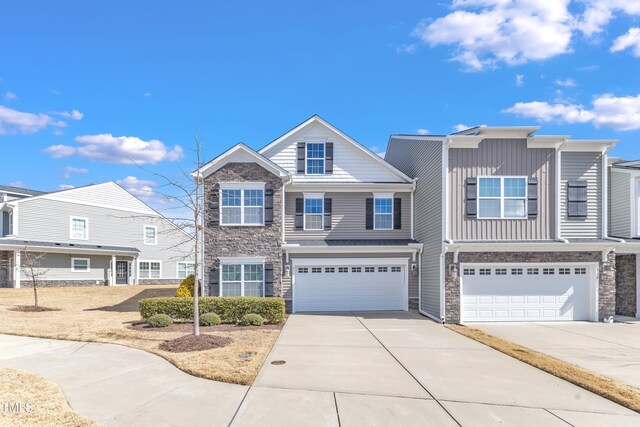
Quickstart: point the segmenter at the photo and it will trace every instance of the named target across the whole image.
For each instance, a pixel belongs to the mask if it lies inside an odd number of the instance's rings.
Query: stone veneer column
[[[626,254],[624,255],[616,254],[616,314],[633,317],[637,315],[637,289],[636,284],[637,277],[636,254]]]

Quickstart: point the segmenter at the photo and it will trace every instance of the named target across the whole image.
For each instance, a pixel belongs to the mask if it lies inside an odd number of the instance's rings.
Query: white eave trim
[[[350,246],[301,246],[297,244],[289,243],[282,246],[283,250],[291,254],[336,253],[396,253],[419,252],[423,246],[421,243],[413,243],[406,245],[388,245],[362,246],[358,245]]]
[[[484,136],[470,135],[451,135],[445,138],[445,143],[447,143],[450,148],[478,148],[479,144],[482,140],[488,138]]]
[[[140,252],[123,251],[104,249],[93,249],[69,247],[67,246],[62,247],[42,246],[26,245],[4,244],[0,240],[0,250],[13,250],[48,253],[74,253],[90,255],[115,255],[122,256],[137,257]]]
[[[606,242],[544,242],[528,242],[524,243],[510,242],[478,242],[470,243],[458,243],[454,242],[445,244],[445,251],[470,252],[485,252],[489,251],[504,252],[542,252],[546,251],[557,252],[584,251],[593,251],[595,247],[599,250],[613,247],[617,247],[621,244],[612,241]]]
[[[391,193],[398,192],[414,192],[416,184],[415,181],[408,183],[347,183],[332,181],[334,182],[302,182],[292,181],[286,188],[286,192],[373,192],[387,192]]]
[[[614,147],[618,142],[618,140],[573,140],[569,139],[561,148],[561,151],[566,152],[601,152],[609,149]]]
[[[201,176],[206,177],[218,170],[231,161],[230,157],[240,152],[249,156],[259,165],[271,172],[280,177],[287,177],[290,175],[287,171],[270,160],[266,158],[242,143],[240,143],[205,164],[200,170]],[[191,176],[194,176],[195,171]]]

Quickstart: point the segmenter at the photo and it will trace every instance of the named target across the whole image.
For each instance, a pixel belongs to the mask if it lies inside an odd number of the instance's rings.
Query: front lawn
[[[177,325],[166,330],[158,329],[150,330],[146,328],[133,326],[140,318],[138,301],[144,298],[173,296],[176,290],[174,286],[147,285],[143,286],[55,288],[39,288],[40,305],[60,311],[32,312],[14,311],[15,307],[32,304],[34,292],[30,289],[0,289],[0,333],[58,339],[121,344],[154,353],[166,359],[182,370],[196,376],[221,381],[240,384],[251,384],[267,356],[279,334],[280,329],[276,327],[238,327],[232,326],[203,328],[202,333],[214,333],[231,339],[231,343],[225,347],[202,351],[184,353],[163,351],[159,347],[163,342],[181,337],[190,332],[190,325]]]

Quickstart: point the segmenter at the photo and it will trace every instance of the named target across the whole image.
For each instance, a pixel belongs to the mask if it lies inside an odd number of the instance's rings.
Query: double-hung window
[[[324,200],[323,196],[312,196],[305,196],[304,201],[304,230],[323,230],[324,226],[323,216],[324,214]]]
[[[152,279],[161,278],[161,262],[157,261],[139,261],[139,278],[146,279]]]
[[[222,264],[221,269],[221,288],[222,296],[249,296],[262,297],[264,285],[264,264]]]
[[[264,188],[237,188],[231,187],[225,189],[224,185],[221,189],[221,225],[264,225]]]
[[[478,180],[478,218],[526,219],[527,179],[523,177],[480,177]]]
[[[155,226],[144,226],[144,244],[149,245],[156,245],[157,243],[157,227]]]
[[[393,198],[386,198],[388,197],[380,198],[375,197],[374,200],[374,230],[393,230]]]
[[[71,271],[74,272],[89,272],[90,270],[90,259],[88,258],[72,258],[71,261]]]
[[[325,174],[325,143],[306,143],[306,174]]]
[[[81,217],[73,217],[73,215],[70,219],[70,239],[84,240],[88,240],[88,219]]]
[[[195,263],[189,262],[178,262],[177,267],[178,274],[178,278],[183,279],[189,276],[190,275],[194,275],[195,273]]]

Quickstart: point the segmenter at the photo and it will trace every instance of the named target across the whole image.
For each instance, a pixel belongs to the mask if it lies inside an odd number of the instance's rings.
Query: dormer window
[[[325,147],[324,143],[306,143],[306,174],[310,175],[323,174],[325,173]]]

